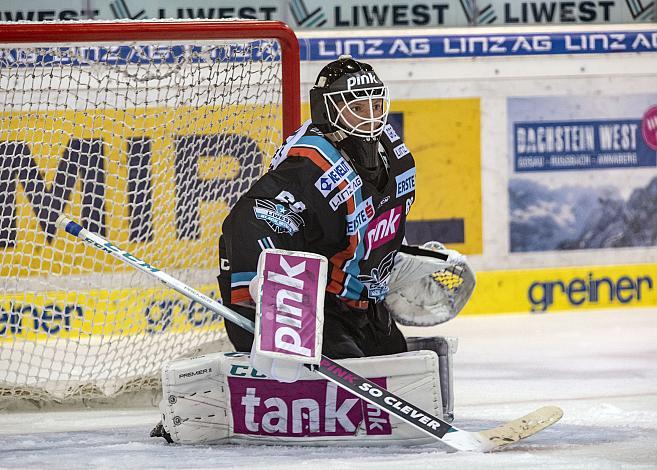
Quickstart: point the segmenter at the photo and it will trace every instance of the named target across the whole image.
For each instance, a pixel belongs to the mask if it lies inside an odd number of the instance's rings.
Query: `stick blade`
[[[544,406],[522,417],[506,423],[498,427],[478,432],[486,443],[487,451],[492,450],[513,443],[531,436],[552,425],[561,419],[563,412],[561,408],[554,406]]]

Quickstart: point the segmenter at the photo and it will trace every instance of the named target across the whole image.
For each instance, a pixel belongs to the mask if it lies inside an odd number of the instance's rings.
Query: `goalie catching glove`
[[[328,261],[323,256],[311,253],[273,249],[266,249],[260,255],[258,265],[258,275],[249,287],[256,304],[255,337],[251,354],[251,364],[258,371],[281,382],[293,382],[299,379],[305,364],[319,364],[321,359],[323,326],[324,297]]]
[[[465,256],[454,250],[446,249],[441,243],[433,241],[418,247],[402,246],[395,258],[395,264],[388,283],[389,291],[384,301],[395,320],[402,325],[411,326],[432,326],[449,320],[458,314],[469,299],[475,286],[475,275]]]

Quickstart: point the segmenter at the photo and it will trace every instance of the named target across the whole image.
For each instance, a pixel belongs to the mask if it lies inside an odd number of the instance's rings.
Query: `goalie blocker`
[[[270,377],[282,382],[293,382],[298,380],[305,364],[319,365],[321,361],[324,299],[328,261],[324,256],[305,252],[274,249],[266,249],[260,253],[257,272],[250,289],[256,304],[255,333],[251,357],[251,363],[254,368]]]
[[[252,367],[248,355],[241,353],[216,353],[172,362],[162,372],[163,398],[160,404],[162,422],[151,435],[165,437],[171,442],[186,444],[235,443],[257,443],[305,445],[327,445],[337,443],[341,445],[418,445],[436,443],[434,439],[408,424],[388,414],[307,370],[303,370],[295,383],[283,383],[269,378]],[[397,393],[399,397],[420,407],[433,415],[451,417],[450,390],[444,396],[441,385],[451,378],[451,371],[441,367],[441,361],[447,366],[455,346],[454,342],[436,338],[432,344],[447,344],[441,351],[449,354],[442,358],[434,351],[417,351],[387,356],[347,359],[339,361],[346,368],[369,378],[375,383]],[[416,418],[432,421],[430,416]],[[416,412],[409,408],[405,413]]]

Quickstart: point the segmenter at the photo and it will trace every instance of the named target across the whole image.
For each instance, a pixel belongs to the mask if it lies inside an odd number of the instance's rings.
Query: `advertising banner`
[[[340,55],[347,54],[362,60],[401,59],[461,58],[466,57],[475,58],[514,57],[527,56],[617,54],[657,51],[657,30],[618,30],[611,32],[562,31],[552,32],[510,33],[506,31],[494,34],[438,34],[395,36],[352,36],[313,38],[301,39],[301,60],[320,61],[337,59]]]
[[[510,25],[533,24],[567,24],[578,23],[582,24],[605,23],[625,23],[645,21],[655,21],[655,2],[651,0],[615,0],[593,1],[588,0],[564,1],[552,1],[548,0],[538,1],[494,0],[477,0],[463,3],[469,4],[472,9],[471,15],[476,21],[478,25]]]
[[[221,331],[224,327],[223,318],[177,293],[156,288],[133,288],[78,290],[66,291],[44,291],[29,293],[0,293],[0,343],[4,341],[11,342],[18,340],[41,341],[55,338],[74,339],[112,335],[116,337],[153,335],[167,333],[185,333],[193,331]],[[216,284],[200,285],[198,290],[213,298],[219,298]]]
[[[571,267],[477,272],[477,287],[468,303],[461,314],[493,314],[514,312],[540,314],[568,310],[632,307],[657,307],[657,294],[655,283],[657,279],[657,265],[651,264],[632,265]]]
[[[657,241],[657,147],[655,140],[657,94],[598,96],[528,97],[508,99],[510,165],[509,194],[510,251],[515,252],[655,246]]]
[[[88,18],[109,20],[118,19],[205,19],[236,18],[284,21],[296,30],[306,29],[390,27],[405,27],[467,26],[471,7],[458,0],[409,0],[401,2],[374,0],[362,0],[351,2],[336,0],[232,0],[228,1],[204,0],[66,0],[59,2],[48,0],[35,0],[15,1],[11,0],[0,5],[0,17],[6,21],[29,20],[33,21]]]
[[[407,228],[407,240],[413,244],[420,244],[433,239],[448,244],[453,248],[468,254],[482,254],[481,158],[480,99],[459,99],[433,99],[392,101],[392,110],[403,116],[403,138],[416,160],[416,200],[408,217]]]
[[[229,191],[200,193],[192,188],[204,182],[225,188],[228,181],[260,170],[266,156],[260,149],[268,149],[266,128],[257,126],[241,135],[226,132],[233,124],[222,109],[210,106],[196,107],[181,106],[176,109],[153,108],[146,111],[135,108],[114,110],[108,109],[0,113],[0,169],[13,178],[0,180],[0,213],[5,214],[0,229],[0,242],[4,263],[0,268],[1,276],[29,276],[34,270],[25,260],[33,254],[35,242],[42,249],[40,271],[67,275],[92,266],[111,272],[120,263],[96,251],[71,263],[61,261],[67,252],[83,253],[87,249],[81,243],[67,249],[69,242],[65,237],[55,237],[56,201],[40,209],[41,198],[67,201],[72,197],[73,217],[99,233],[111,233],[131,251],[143,250],[143,242],[148,241],[150,253],[161,252],[159,264],[181,267],[214,268],[218,258],[217,229],[237,196]],[[135,187],[147,188],[139,196],[144,210],[140,212],[129,210]],[[244,106],[235,109],[236,115],[260,117],[259,106]],[[207,253],[198,262],[190,253]],[[90,166],[94,171],[77,171],[80,166]],[[55,179],[65,181],[67,185],[53,185]],[[82,153],[93,155],[85,160],[77,156]],[[126,162],[131,166],[140,170],[126,171]],[[139,224],[147,233],[133,229]],[[156,129],[156,125],[165,126],[166,132]],[[195,234],[190,236],[189,227],[194,227]],[[258,151],[250,157],[249,149]],[[205,134],[195,134],[202,128]]]
[[[0,18],[4,21],[28,21],[91,19],[157,19],[237,18],[284,21],[296,30],[348,28],[406,28],[505,25],[552,24],[603,24],[655,21],[655,0],[587,0],[559,1],[543,0],[531,1],[477,0],[407,0],[402,2],[387,0],[360,0],[347,2],[340,0],[227,0],[75,0],[8,0],[0,4]]]

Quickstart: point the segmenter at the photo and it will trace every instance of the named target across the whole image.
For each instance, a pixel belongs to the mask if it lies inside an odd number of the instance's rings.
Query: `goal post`
[[[156,387],[160,366],[169,359],[197,353],[206,343],[227,343],[221,318],[97,251],[81,245],[58,232],[54,223],[61,212],[81,221],[89,229],[123,245],[137,257],[155,262],[198,290],[217,298],[218,244],[222,221],[235,201],[265,170],[277,146],[300,124],[299,47],[295,34],[283,22],[250,20],[0,23],[0,404],[17,399],[63,402],[110,397]]]

